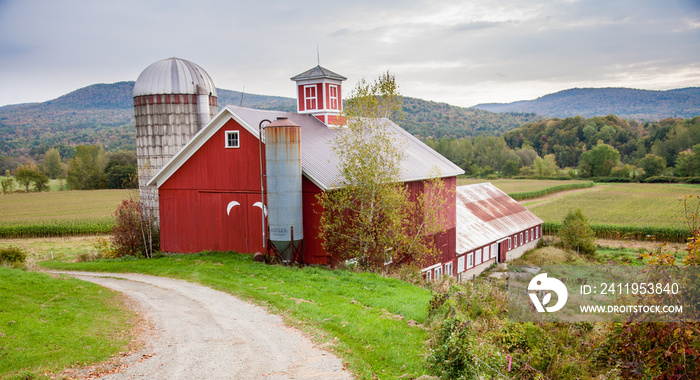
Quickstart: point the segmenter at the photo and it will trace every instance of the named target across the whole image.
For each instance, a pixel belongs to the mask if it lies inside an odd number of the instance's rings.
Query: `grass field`
[[[98,252],[95,246],[99,238],[106,239],[111,237],[107,235],[92,235],[88,236],[50,237],[46,238],[26,238],[0,239],[0,249],[14,247],[22,249],[27,255],[28,260],[36,262],[54,259],[64,261],[74,261],[80,255],[96,255]]]
[[[185,279],[227,292],[263,305],[315,336],[318,342],[328,342],[337,354],[349,363],[349,368],[361,379],[417,378],[426,372],[424,357],[428,332],[416,324],[426,322],[431,294],[429,290],[394,279],[370,273],[359,273],[315,267],[291,268],[253,262],[252,256],[232,253],[204,253],[125,262],[103,261],[80,263],[63,263],[49,260],[40,264],[45,267],[94,271],[135,272]]]
[[[683,206],[680,200],[683,194],[700,194],[700,185],[668,184],[597,184],[592,190],[571,193],[545,201],[523,202],[532,212],[547,222],[561,222],[568,211],[574,209],[581,209],[583,213],[591,223],[602,224],[635,226],[676,227],[684,227],[684,221],[680,219],[684,216]]]
[[[501,190],[507,193],[516,193],[542,190],[548,188],[565,184],[578,183],[585,183],[590,181],[584,180],[541,180],[503,179],[491,180],[467,178],[458,178],[457,183],[458,186],[489,182]]]
[[[54,278],[45,274],[0,267],[0,379],[28,379],[43,378],[48,373],[57,373],[70,366],[92,364],[105,361],[116,352],[124,351],[130,340],[129,334],[134,323],[134,316],[124,306],[119,294],[96,285],[70,278]]]

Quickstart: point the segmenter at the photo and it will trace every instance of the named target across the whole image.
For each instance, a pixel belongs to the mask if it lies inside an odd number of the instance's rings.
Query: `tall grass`
[[[53,220],[31,224],[27,223],[4,225],[0,223],[0,238],[18,238],[41,237],[53,237],[74,236],[91,235],[106,234],[110,233],[114,224],[114,220],[110,218],[102,219],[74,220]]]
[[[677,227],[639,226],[600,224],[591,224],[590,226],[597,238],[608,239],[621,239],[644,240],[653,239],[659,241],[686,243],[690,234],[689,228]],[[551,235],[556,234],[562,223],[554,222],[545,222],[543,225],[543,233]]]

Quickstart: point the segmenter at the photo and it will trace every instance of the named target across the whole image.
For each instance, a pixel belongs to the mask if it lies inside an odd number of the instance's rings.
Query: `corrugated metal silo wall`
[[[303,240],[302,183],[300,137],[300,126],[284,126],[278,127],[266,126],[265,131],[266,173],[267,186],[269,238],[280,252],[286,250],[291,240],[291,229],[293,226],[294,242]]]

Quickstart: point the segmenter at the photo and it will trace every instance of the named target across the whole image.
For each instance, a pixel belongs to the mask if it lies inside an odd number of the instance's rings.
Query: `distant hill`
[[[58,145],[101,144],[109,151],[124,149],[135,149],[135,135],[132,94],[134,81],[109,84],[97,84],[85,87],[47,102],[9,105],[0,108],[0,155],[18,155],[41,152],[47,147]],[[404,120],[396,120],[411,133],[420,137],[461,137],[500,134],[526,123],[538,120],[536,114],[496,113],[470,108],[457,107],[446,104],[405,97],[404,102]],[[241,104],[241,92],[222,89],[217,89],[219,105],[233,104],[251,108],[280,110],[292,112],[296,110],[295,99],[285,97],[245,94]]]
[[[493,103],[476,105],[474,108],[500,113],[505,112],[536,113],[543,116],[560,118],[578,116],[589,117],[613,114],[626,119],[647,120],[659,120],[670,117],[677,118],[690,118],[700,115],[700,86],[664,91],[641,90],[626,88],[577,88],[566,90],[551,94],[532,100],[519,101],[510,103]]]

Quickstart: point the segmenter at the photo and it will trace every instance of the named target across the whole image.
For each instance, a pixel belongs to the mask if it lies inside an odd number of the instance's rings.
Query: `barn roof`
[[[457,187],[456,195],[457,217],[457,242],[456,246],[457,254],[461,254],[501,240],[506,237],[535,226],[542,224],[542,220],[505,193],[490,183],[475,184]]]
[[[232,118],[258,138],[258,124],[265,119],[273,121],[279,117],[286,117],[301,127],[301,145],[302,173],[323,191],[339,187],[338,158],[332,149],[332,141],[343,128],[330,128],[315,117],[311,115],[279,111],[259,110],[228,105],[224,108],[177,153],[173,157],[151,180],[148,185],[161,185],[230,119]],[[406,182],[426,179],[432,177],[436,168],[440,177],[448,177],[464,174],[463,170],[394,123],[385,119],[390,129],[406,143],[405,148],[406,157],[401,166],[401,179]]]
[[[319,65],[315,67],[297,75],[289,79],[295,81],[308,80],[326,78],[338,80],[343,81],[347,79],[347,78],[330,70],[325,68]]]

